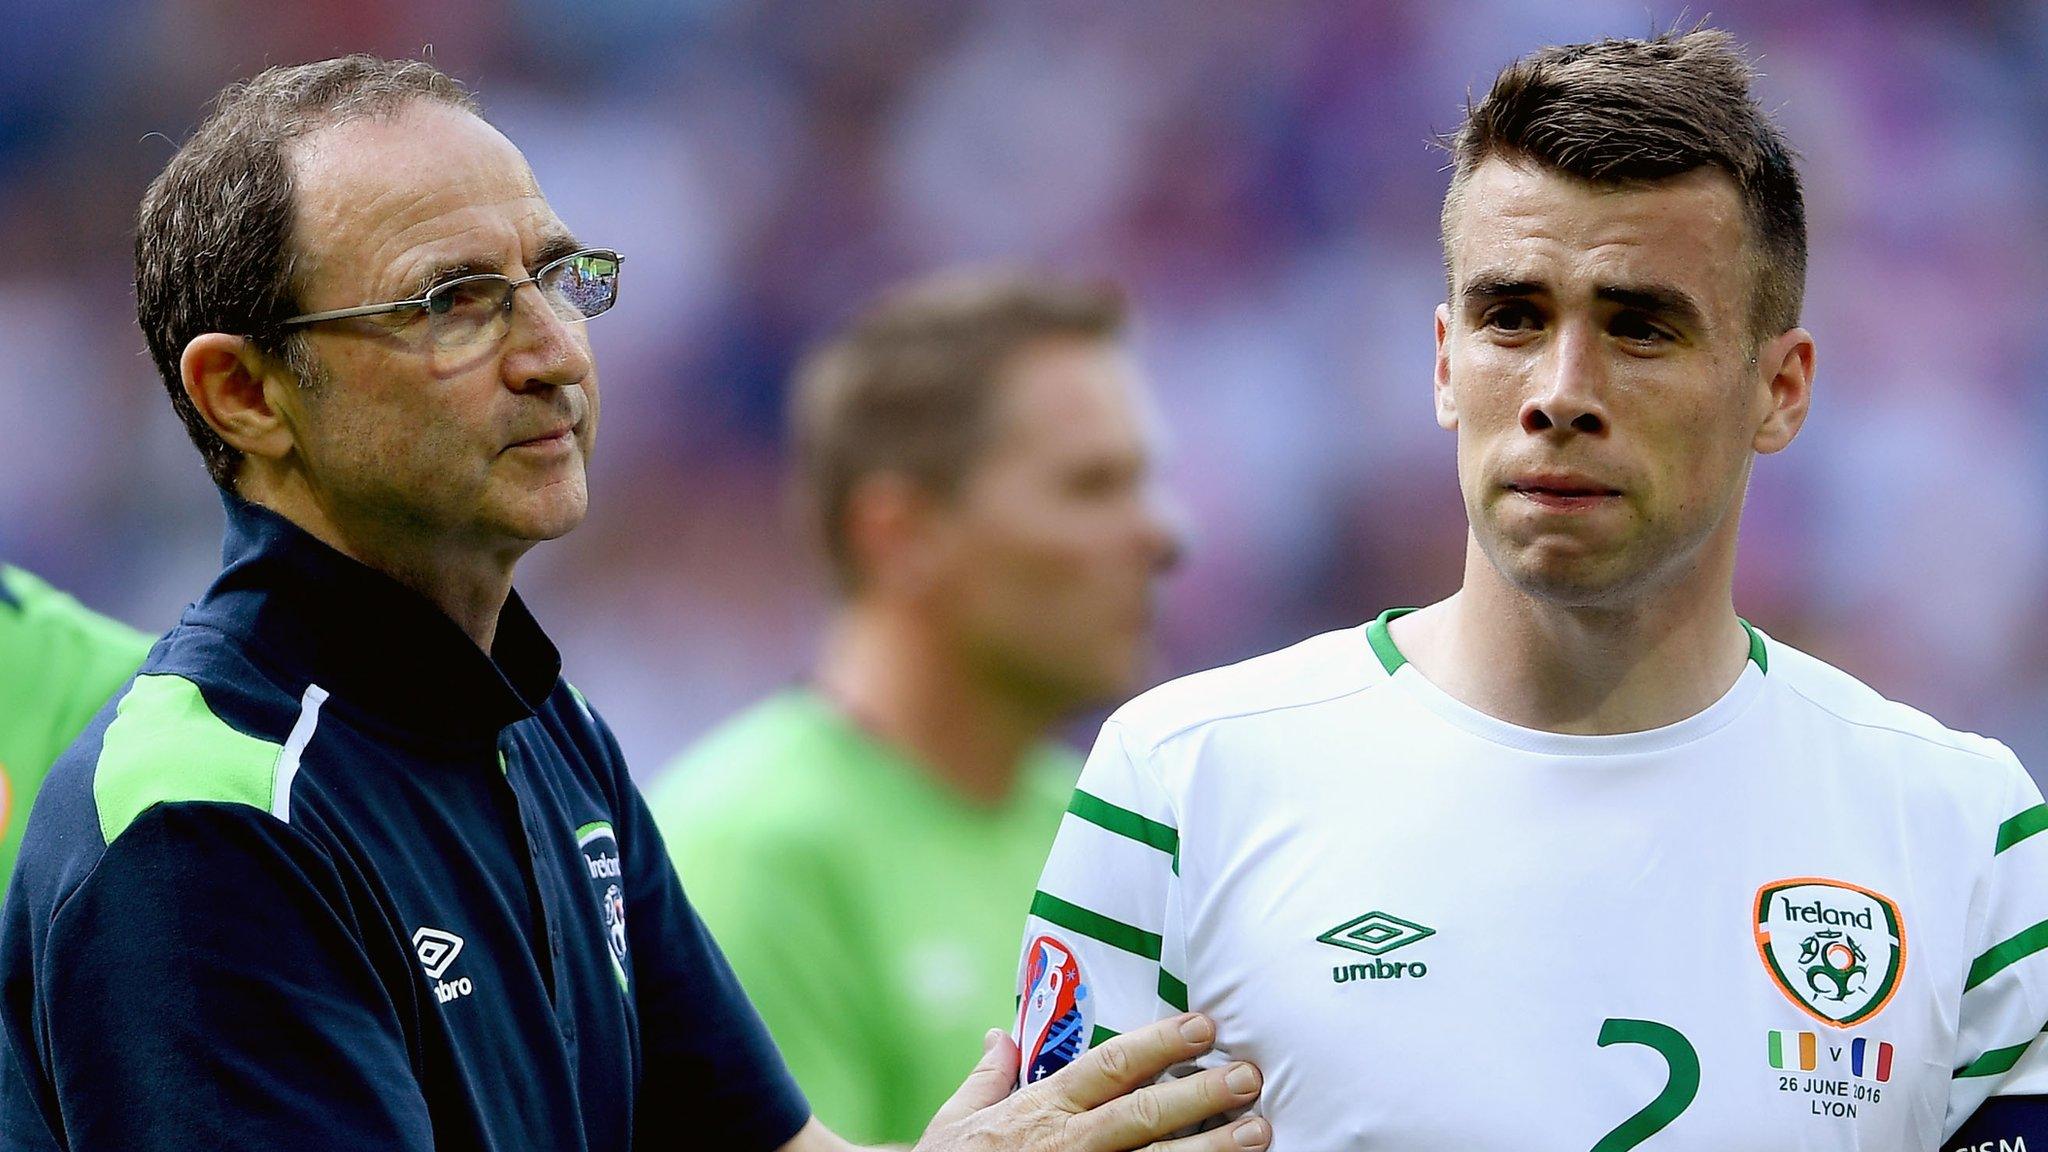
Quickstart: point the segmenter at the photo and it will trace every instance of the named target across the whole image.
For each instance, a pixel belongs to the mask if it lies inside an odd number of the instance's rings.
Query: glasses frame
[[[508,303],[515,297],[518,289],[529,284],[537,285],[557,268],[580,257],[595,256],[609,259],[616,265],[623,266],[623,255],[615,250],[604,248],[583,248],[552,260],[527,277],[516,279],[495,273],[482,273],[454,278],[432,286],[418,298],[357,306],[298,315],[279,322],[275,327],[280,331],[315,323],[388,314],[411,309],[426,313],[434,296],[464,284],[490,280],[507,282],[506,299]],[[564,319],[566,323],[584,323],[593,317],[585,315]],[[606,312],[617,303],[617,287],[614,283],[612,304],[607,306]]]

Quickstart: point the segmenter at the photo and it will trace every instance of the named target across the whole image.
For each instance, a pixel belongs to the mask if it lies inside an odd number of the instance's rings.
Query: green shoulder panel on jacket
[[[116,707],[115,717],[107,727],[94,778],[94,796],[104,840],[109,844],[145,810],[158,803],[189,801],[234,802],[269,811],[283,745],[236,731],[211,711],[196,684],[180,676],[151,674],[138,677]]]

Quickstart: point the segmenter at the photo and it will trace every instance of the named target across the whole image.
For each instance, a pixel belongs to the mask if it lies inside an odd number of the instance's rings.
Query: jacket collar
[[[514,591],[506,600],[489,655],[431,601],[383,573],[338,552],[273,511],[223,491],[227,517],[222,573],[184,619],[220,629],[262,653],[268,661],[389,723],[427,735],[450,737],[492,737],[505,726],[532,716],[552,692],[560,673],[560,655]]]

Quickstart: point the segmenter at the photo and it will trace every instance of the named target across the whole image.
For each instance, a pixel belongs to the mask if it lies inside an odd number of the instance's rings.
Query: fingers
[[[1018,1080],[1019,1054],[1016,1046],[1001,1029],[991,1029],[984,1037],[984,1054],[961,1086],[938,1111],[930,1126],[935,1128],[962,1118],[1001,1101],[1009,1095]]]
[[[1150,1145],[1146,1152],[1262,1152],[1271,1144],[1271,1125],[1260,1117],[1246,1117],[1233,1124],[1208,1132]]]
[[[1166,1019],[1115,1037],[1085,1053],[1079,1060],[1042,1082],[1056,1105],[1071,1113],[1083,1112],[1125,1095],[1150,1082],[1172,1065],[1190,1060],[1213,1047],[1215,1026],[1207,1017],[1192,1013]]]
[[[1248,1063],[1238,1063],[1147,1087],[1076,1118],[1070,1128],[1079,1136],[1081,1147],[1093,1149],[1127,1149],[1143,1147],[1160,1138],[1232,1110],[1247,1107],[1257,1099],[1262,1083],[1258,1070]],[[1233,1147],[1227,1125],[1221,1141],[1191,1147],[1224,1149]]]

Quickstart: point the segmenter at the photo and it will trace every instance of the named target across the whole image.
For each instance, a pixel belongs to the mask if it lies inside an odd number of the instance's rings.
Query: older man
[[[550,210],[523,158],[452,81],[428,67],[357,57],[271,71],[230,90],[147,193],[137,231],[139,316],[167,388],[228,504],[224,572],[54,770],[31,822],[0,937],[0,1121],[6,1149],[615,1149],[659,1147],[835,1149],[843,1143],[816,1123],[682,891],[607,728],[560,675],[557,653],[510,587],[515,560],[581,521],[600,394],[583,322],[613,304],[621,256],[580,242]],[[1219,1076],[1123,1095],[1167,1063],[1207,1047],[1210,1025],[1192,1016],[1153,1030],[1047,1092],[1002,1098],[1009,1048],[991,1036],[981,1065],[926,1135],[927,1148],[1127,1148],[1250,1099]]]

